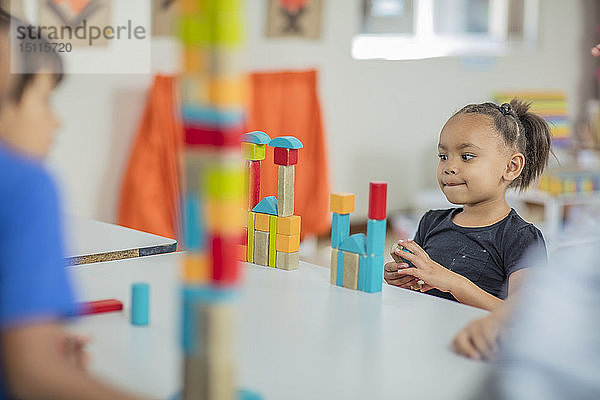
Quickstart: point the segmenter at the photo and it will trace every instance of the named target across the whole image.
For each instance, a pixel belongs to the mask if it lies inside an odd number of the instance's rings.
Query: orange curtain
[[[176,90],[176,78],[167,76],[156,76],[144,114],[136,138],[123,183],[119,207],[118,222],[121,225],[170,238],[176,238],[179,230],[179,156],[182,146],[182,127],[177,113]]]
[[[287,135],[295,136],[303,142],[304,148],[299,151],[299,160],[296,166],[295,189],[295,214],[302,216],[302,235],[327,233],[330,226],[329,203],[329,178],[324,135],[320,104],[317,93],[317,70],[295,72],[255,73],[250,75],[252,93],[249,112],[248,131],[259,130],[266,132],[271,138]],[[277,195],[277,170],[273,161],[273,151],[267,151],[266,159],[262,162],[261,177],[261,198],[271,195]]]

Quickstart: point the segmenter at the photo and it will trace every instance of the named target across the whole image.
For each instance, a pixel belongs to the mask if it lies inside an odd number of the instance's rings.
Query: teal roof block
[[[278,210],[278,199],[274,196],[269,196],[262,199],[252,210],[252,212],[274,215],[278,215],[277,208]]]
[[[259,144],[260,145],[269,144],[271,140],[269,136],[264,132],[260,131],[252,131],[254,132],[247,133],[243,135],[241,141],[247,143]]]
[[[352,253],[362,254],[366,254],[366,242],[367,238],[363,233],[359,233],[350,236],[345,239],[339,247],[338,250],[344,251]]]
[[[291,136],[283,136],[281,137],[277,137],[273,139],[269,142],[269,146],[273,147],[291,149],[299,149],[304,147],[301,141],[295,137]]]

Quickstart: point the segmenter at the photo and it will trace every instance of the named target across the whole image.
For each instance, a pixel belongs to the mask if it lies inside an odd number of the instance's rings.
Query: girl
[[[518,288],[523,278],[523,255],[534,252],[538,259],[546,259],[545,243],[541,233],[535,226],[524,221],[506,202],[505,195],[508,188],[513,187],[524,190],[541,174],[547,163],[550,150],[549,126],[542,118],[529,112],[529,105],[513,98],[510,104],[506,103],[500,106],[490,103],[468,105],[451,117],[441,131],[438,145],[439,157],[437,176],[440,188],[449,201],[463,207],[444,210],[431,210],[422,217],[414,240],[397,242],[411,253],[397,250],[396,254],[414,266],[403,263],[387,263],[385,267],[385,279],[389,284],[405,288],[416,287],[418,281],[424,281],[423,292],[489,310],[493,309]]]

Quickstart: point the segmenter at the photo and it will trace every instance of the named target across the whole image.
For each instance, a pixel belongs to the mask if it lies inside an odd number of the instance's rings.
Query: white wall
[[[355,217],[366,216],[369,180],[386,180],[390,183],[388,204],[391,210],[410,206],[413,191],[435,185],[436,143],[439,130],[451,113],[467,103],[485,101],[496,90],[542,89],[563,90],[568,94],[573,115],[577,115],[581,107],[579,97],[587,85],[581,74],[589,52],[585,38],[595,32],[583,32],[584,1],[541,0],[540,48],[532,54],[485,60],[452,58],[412,61],[356,61],[350,57],[350,42],[359,27],[361,0],[325,0],[323,36],[320,42],[264,38],[267,0],[247,0],[248,46],[248,65],[250,70],[268,70],[317,68],[321,71],[320,92],[328,138],[333,190],[358,193]],[[56,96],[56,104],[63,114],[64,126],[50,163],[61,178],[71,213],[113,222],[121,177],[132,139],[143,108],[150,76],[79,76],[70,78]],[[166,54],[173,46],[165,45],[154,51],[153,57],[162,61],[175,58]]]

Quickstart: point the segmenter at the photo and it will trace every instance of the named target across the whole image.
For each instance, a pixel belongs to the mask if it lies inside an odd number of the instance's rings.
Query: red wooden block
[[[289,166],[290,165],[296,165],[298,162],[298,149],[276,148],[274,150],[274,163],[277,165]]]
[[[250,161],[249,186],[249,209],[250,211],[257,205],[260,200],[260,187],[261,165],[261,161]]]
[[[244,131],[241,126],[234,126],[226,128],[221,128],[213,126],[203,125],[187,125],[184,127],[185,135],[185,144],[192,146],[203,146],[226,147],[236,147],[240,146],[241,135]]]
[[[122,302],[115,299],[108,299],[106,300],[101,300],[89,302],[81,303],[78,306],[78,315],[86,315],[102,313],[122,310],[123,306]]]
[[[217,284],[225,286],[237,283],[240,277],[240,264],[238,260],[239,235],[233,235],[228,236],[220,235],[215,235],[210,238],[210,244],[212,264],[212,280]]]
[[[380,220],[386,219],[387,199],[387,183],[383,182],[370,182],[369,205],[369,219]]]
[[[246,227],[242,228],[241,241],[241,245],[247,246],[248,244],[248,229],[249,228]]]

